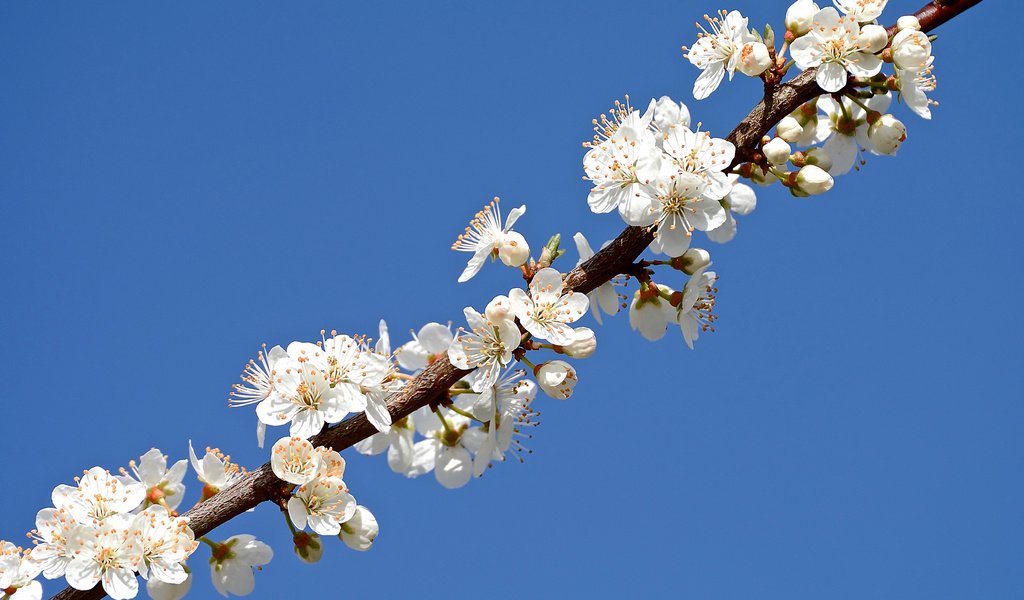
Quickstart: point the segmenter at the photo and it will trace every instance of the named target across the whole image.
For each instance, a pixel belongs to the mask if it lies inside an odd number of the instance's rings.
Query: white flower
[[[5,600],[40,600],[42,596],[42,587],[40,583],[34,580],[40,572],[41,568],[39,564],[31,559],[30,553],[23,554],[22,549],[7,541],[0,541],[0,592]]]
[[[519,345],[521,338],[520,331],[512,319],[502,319],[496,322],[489,320],[471,307],[464,307],[464,314],[470,330],[459,327],[458,334],[448,347],[448,357],[452,364],[458,368],[467,370],[478,368],[483,373],[476,383],[480,386],[489,386],[496,380],[501,369],[513,359],[513,352]]]
[[[532,380],[522,378],[527,374],[523,369],[507,370],[493,386],[484,390],[479,395],[465,394],[457,399],[456,403],[461,405],[464,398],[467,403],[463,406],[479,420],[487,423],[486,432],[482,428],[470,429],[463,434],[461,441],[475,453],[473,461],[473,475],[480,476],[493,460],[504,461],[506,452],[512,450],[517,455],[526,450],[515,435],[530,437],[520,431],[537,425],[535,418],[539,414],[530,407],[530,403],[535,399],[538,387]]]
[[[860,33],[858,37],[858,43],[863,50],[868,53],[877,53],[883,50],[889,43],[889,37],[886,28],[876,24],[861,25]]]
[[[686,171],[678,172],[666,165],[672,172],[666,172],[658,179],[657,194],[650,204],[634,203],[629,204],[629,213],[624,215],[627,224],[638,226],[657,225],[655,237],[651,245],[652,250],[673,257],[682,255],[689,246],[693,231],[715,229],[726,221],[726,212],[719,199],[708,198],[706,181],[699,176]]]
[[[873,21],[879,17],[884,9],[888,0],[833,0],[833,3],[843,12],[848,15],[855,21],[859,23],[864,23]]]
[[[53,579],[64,576],[68,563],[74,558],[69,542],[79,525],[73,516],[67,510],[55,508],[46,508],[38,511],[35,522],[36,527],[30,534],[35,545],[31,553],[31,560],[37,564],[44,577],[48,579]]]
[[[662,338],[665,334],[668,323],[675,318],[675,309],[671,306],[666,298],[659,296],[663,294],[669,297],[674,291],[663,285],[648,284],[644,289],[639,290],[635,293],[629,308],[629,317],[631,328],[639,331],[644,338],[650,341],[655,341]]]
[[[192,573],[187,573],[184,582],[177,584],[172,584],[156,579],[151,579],[147,581],[146,588],[148,594],[152,600],[182,600],[190,590],[192,583]]]
[[[530,248],[524,236],[515,231],[510,231],[505,233],[498,247],[498,257],[506,266],[513,267],[519,267],[526,263],[530,256]]]
[[[735,147],[732,143],[720,138],[712,138],[707,131],[695,131],[680,127],[666,135],[663,144],[665,152],[672,157],[674,166],[681,172],[685,172],[698,176],[706,183],[704,194],[707,199],[720,200],[730,191],[729,178],[723,171],[729,167],[735,155]],[[658,176],[669,176],[673,171],[661,169]],[[645,199],[637,199],[643,206]]]
[[[165,505],[171,510],[176,509],[182,501],[185,488],[182,481],[187,471],[188,463],[185,459],[178,460],[171,468],[167,470],[167,456],[161,453],[160,449],[152,448],[141,457],[138,464],[134,460],[129,462],[134,478],[123,470],[124,475],[120,478],[123,483],[130,484],[138,482],[144,486],[146,491],[144,503],[137,510],[146,508],[155,504]]]
[[[399,347],[395,352],[395,356],[400,366],[408,371],[415,372],[423,369],[445,354],[453,339],[450,327],[432,322],[421,327],[418,333],[412,333],[413,340]]]
[[[363,506],[358,505],[350,519],[343,523],[338,537],[349,547],[355,550],[362,551],[368,550],[372,545],[379,532],[379,526],[373,514]]]
[[[232,386],[232,391],[229,395],[229,407],[240,407],[261,402],[269,397],[273,390],[274,384],[273,372],[278,361],[283,358],[287,358],[287,353],[282,347],[276,346],[267,353],[264,344],[263,348],[258,354],[257,361],[251,360],[247,363],[241,375],[242,383],[237,383]],[[257,419],[257,435],[258,447],[263,448],[266,424]]]
[[[221,595],[227,597],[229,593],[234,595],[243,596],[250,594],[255,588],[255,579],[251,568],[262,566],[270,562],[273,556],[273,551],[269,546],[257,540],[251,535],[243,534],[231,537],[212,551],[211,564],[211,576],[214,587]]]
[[[596,350],[597,344],[595,333],[589,327],[574,327],[575,339],[573,343],[563,347],[562,349],[566,355],[572,358],[582,359],[590,357]]]
[[[854,76],[863,77],[873,76],[881,70],[882,62],[880,58],[867,52],[858,40],[860,29],[856,17],[841,17],[834,8],[828,7],[815,14],[809,34],[796,39],[791,46],[791,57],[801,69],[818,68],[816,79],[819,86],[827,92],[837,92],[845,86],[847,79],[847,71]]]
[[[512,311],[510,302],[507,296],[503,295],[497,295],[489,302],[485,308],[484,314],[487,320],[491,322],[498,322],[504,320],[514,319],[514,315]]]
[[[907,138],[905,125],[891,114],[887,113],[878,118],[868,129],[868,137],[875,152],[885,155],[895,155],[901,145]]]
[[[616,315],[619,309],[619,297],[616,291],[613,279],[602,284],[588,294],[589,306],[591,312],[598,324],[602,324],[601,310],[610,315]],[[578,231],[573,237],[580,258],[576,265],[577,267],[593,257],[594,253],[586,237]]]
[[[688,52],[686,58],[695,66],[704,70],[694,83],[693,94],[697,100],[706,98],[718,87],[727,71],[731,80],[736,69],[740,54],[740,49],[745,43],[756,41],[747,28],[748,20],[738,11],[729,12],[719,11],[717,18],[704,15],[710,27],[710,32],[698,23],[702,33],[698,34],[698,40]]]
[[[526,211],[525,204],[510,211],[506,222],[502,226],[502,219],[498,197],[476,214],[465,231],[452,246],[453,250],[474,253],[458,280],[459,283],[467,281],[478,273],[488,256],[497,257],[503,245],[520,244],[525,247],[526,256],[529,257],[529,248],[522,236],[511,231],[512,226]],[[507,257],[512,258],[519,256],[511,249],[506,249],[502,261],[511,266],[520,266],[516,264],[509,264]]]
[[[721,202],[726,211],[725,221],[719,227],[706,231],[708,238],[717,243],[725,243],[734,239],[737,229],[737,222],[733,214],[744,216],[749,214],[756,208],[756,194],[751,187],[738,181],[739,176],[735,174],[728,175],[733,186],[730,191]]]
[[[595,120],[595,132],[594,141],[584,144],[590,148],[584,157],[583,163],[586,176],[594,185],[588,195],[588,204],[593,212],[601,214],[611,212],[634,197],[650,195],[653,191],[650,185],[659,172],[662,153],[656,144],[656,137],[650,129],[657,102],[652,101],[643,115],[629,106],[628,97],[625,105],[617,100],[609,118],[602,114],[600,123]]]
[[[818,5],[812,0],[796,0],[787,10],[784,23],[788,31],[792,32],[797,37],[806,34],[810,29],[814,16],[820,9]]]
[[[93,467],[84,473],[78,482],[78,486],[58,485],[53,491],[51,496],[55,506],[59,509],[64,509],[81,524],[94,524],[118,513],[129,513],[141,505],[146,496],[146,486],[131,479],[124,483],[117,477],[100,467]]]
[[[542,364],[534,371],[539,387],[550,397],[556,399],[568,399],[573,394],[573,389],[578,381],[575,369],[566,362],[559,360],[554,360]]]
[[[137,567],[144,579],[156,579],[172,584],[182,584],[188,576],[184,568],[184,562],[197,546],[194,534],[183,517],[172,517],[163,506],[153,505],[135,516],[130,525],[132,533],[141,547],[142,558]]]
[[[804,135],[804,127],[793,115],[787,115],[779,122],[776,128],[776,134],[778,138],[790,143],[797,143]]]
[[[529,284],[529,294],[520,288],[511,289],[508,295],[514,312],[525,329],[537,338],[545,339],[556,345],[569,345],[575,340],[575,333],[568,324],[577,321],[588,309],[589,301],[585,294],[574,292],[563,294],[564,286],[561,274],[555,269],[548,267],[537,272]]]
[[[935,90],[937,81],[932,72],[932,59],[930,58],[926,67],[920,71],[907,71],[896,68],[896,76],[901,98],[914,113],[925,119],[931,119],[931,106],[937,103],[927,98],[927,94]]]
[[[287,503],[289,517],[297,529],[303,530],[308,524],[313,531],[321,535],[337,535],[340,530],[340,524],[351,518],[356,506],[355,499],[348,493],[348,489],[341,477],[329,476],[317,476],[315,479],[299,487]]]
[[[272,470],[279,479],[297,485],[302,485],[312,480],[316,475],[320,467],[320,455],[308,440],[298,437],[287,437],[279,439],[272,448],[271,463]]]
[[[257,414],[262,422],[268,425],[282,425],[290,422],[289,435],[308,438],[320,432],[325,423],[335,423],[340,421],[353,409],[365,409],[365,398],[359,391],[357,385],[355,390],[345,384],[333,387],[326,374],[310,363],[289,360],[281,360],[275,375],[275,389],[271,396],[257,405]]]
[[[824,193],[828,191],[833,187],[834,182],[833,177],[817,166],[808,164],[801,168],[796,177],[794,188],[796,190],[804,195],[816,195]]]
[[[323,545],[321,541],[321,536],[315,533],[311,533],[299,531],[293,534],[293,549],[296,555],[303,561],[309,564],[314,564],[320,561],[323,555]]]
[[[891,43],[893,61],[897,69],[913,71],[919,71],[930,65],[932,46],[927,34],[915,29],[904,29],[895,35]]]
[[[136,536],[130,533],[128,516],[117,514],[108,517],[96,526],[84,525],[76,529],[68,543],[74,557],[67,566],[65,577],[70,586],[79,590],[89,590],[101,582],[104,592],[115,600],[134,598],[139,590],[135,573],[142,559],[142,547]]]
[[[216,448],[208,448],[201,462],[197,457],[190,439],[189,446],[190,462],[200,481],[204,482],[203,497],[207,499],[222,490],[235,484],[243,478],[246,472],[237,465],[230,462],[230,457],[223,454]]]
[[[433,470],[437,481],[443,486],[449,489],[461,488],[471,479],[473,471],[473,462],[471,454],[463,442],[462,435],[469,427],[469,420],[465,417],[446,409],[441,409],[435,413],[425,406],[413,415],[417,430],[428,439],[415,443],[415,459],[416,469],[411,472],[413,476]]]
[[[833,163],[827,173],[834,176],[848,173],[856,163],[858,154],[858,146],[873,149],[868,136],[867,112],[857,104],[844,97],[842,106],[831,97],[821,97],[818,101],[818,107],[825,112],[828,118],[818,120],[816,140],[825,142],[822,147]],[[864,103],[871,109],[881,113],[887,109],[892,97],[889,94],[873,96]]]
[[[675,311],[674,320],[680,327],[685,341],[689,348],[693,350],[693,343],[698,337],[700,331],[713,330],[713,324],[716,318],[712,313],[714,307],[716,290],[713,285],[717,278],[716,273],[709,271],[699,271],[692,276],[683,289],[681,302]]]

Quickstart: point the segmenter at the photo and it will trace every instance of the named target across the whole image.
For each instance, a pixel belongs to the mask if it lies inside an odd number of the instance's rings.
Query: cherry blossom
[[[564,286],[561,273],[549,267],[536,272],[529,285],[529,294],[520,288],[511,289],[508,295],[514,312],[524,328],[535,337],[547,340],[554,344],[563,345],[571,344],[575,338],[575,333],[569,325],[577,320],[587,311],[589,303],[587,295],[577,292],[563,294]]]
[[[694,83],[693,90],[694,97],[699,100],[707,98],[720,84],[727,72],[731,79],[738,66],[742,50],[745,45],[756,41],[748,28],[748,20],[738,10],[727,13],[721,10],[716,17],[704,16],[711,31],[698,24],[701,31],[696,42],[686,55],[687,60],[703,71]]]
[[[250,594],[254,590],[255,580],[252,568],[268,564],[273,559],[273,551],[269,546],[247,533],[231,537],[213,548],[210,562],[212,582],[216,590],[223,596],[227,597],[229,593],[234,595],[243,596]]]
[[[183,499],[185,487],[182,481],[187,471],[188,461],[184,459],[179,460],[168,470],[167,465],[167,457],[159,449],[153,448],[141,456],[138,464],[133,460],[128,463],[133,475],[129,475],[122,469],[124,475],[120,478],[123,483],[128,484],[141,483],[145,488],[145,499],[143,503],[136,511],[144,509],[152,505],[159,504],[173,510],[179,506]]]
[[[847,81],[847,72],[858,77],[871,77],[881,70],[882,62],[880,58],[868,52],[870,48],[859,40],[860,30],[858,19],[852,16],[841,17],[835,8],[827,7],[815,14],[810,31],[807,35],[798,38],[791,44],[791,56],[801,69],[818,67],[816,78],[818,85],[827,92],[837,92],[845,86]]]
[[[487,257],[499,258],[508,266],[517,267],[523,264],[529,256],[529,246],[521,235],[511,230],[512,226],[526,211],[526,205],[511,210],[503,226],[498,197],[476,214],[465,231],[452,246],[453,250],[474,253],[458,280],[459,284],[467,281],[477,274],[482,267]]]
[[[471,307],[465,307],[464,313],[469,329],[459,328],[457,337],[449,344],[448,357],[452,364],[461,369],[479,369],[483,374],[477,381],[476,385],[483,387],[493,384],[502,368],[512,360],[513,352],[519,345],[521,337],[520,331],[512,319],[501,319],[496,322],[491,321]]]

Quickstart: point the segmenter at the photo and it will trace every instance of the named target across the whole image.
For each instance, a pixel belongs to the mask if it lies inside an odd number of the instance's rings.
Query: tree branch
[[[816,69],[811,69],[774,88],[727,137],[737,148],[735,165],[747,162],[764,135],[784,117],[823,92],[815,82]],[[286,497],[286,485],[273,475],[269,462],[246,476],[238,483],[186,512],[190,525],[197,538],[263,502]],[[635,261],[654,239],[652,228],[627,227],[617,238],[587,261],[567,274],[564,279],[568,290],[587,293],[620,274],[628,272]],[[393,419],[398,420],[429,404],[471,371],[456,369],[444,356],[429,366],[399,391],[389,396],[387,404]],[[310,440],[314,446],[327,446],[339,451],[352,446],[377,432],[362,413],[324,431]],[[924,32],[930,31],[977,4],[982,0],[937,0],[927,4],[915,13]],[[94,600],[106,596],[100,585],[83,592],[70,587],[52,597],[58,600]],[[894,26],[889,28],[890,35],[896,31]]]

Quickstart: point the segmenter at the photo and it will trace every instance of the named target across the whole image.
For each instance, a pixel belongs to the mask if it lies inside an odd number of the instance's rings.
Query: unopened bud
[[[511,311],[510,301],[508,297],[504,295],[499,295],[492,299],[487,305],[485,309],[485,316],[489,323],[494,324],[513,318]]]
[[[885,114],[873,123],[868,131],[868,137],[876,152],[886,155],[895,155],[901,144],[907,138],[905,125],[891,114]]]
[[[897,30],[902,31],[906,29],[918,30],[922,29],[920,23],[917,17],[912,15],[898,17],[897,24]]]
[[[803,133],[803,127],[799,121],[792,116],[785,116],[779,123],[776,128],[776,135],[784,141],[790,143],[796,143],[801,137]]]
[[[530,253],[530,249],[528,244],[523,236],[517,232],[513,231],[509,231],[503,235],[498,251],[498,256],[504,264],[510,267],[518,267],[524,264],[528,260]]]
[[[814,165],[825,171],[829,171],[833,165],[832,157],[822,148],[818,147],[809,148],[805,153],[805,164]]]
[[[879,25],[869,24],[861,27],[860,32],[857,39],[857,43],[862,50],[872,54],[877,53],[887,46],[889,41],[886,29]]]
[[[741,47],[739,56],[738,69],[744,74],[752,77],[756,77],[760,75],[770,67],[772,63],[768,50],[765,44],[760,42],[747,42]]]
[[[931,55],[932,46],[928,36],[923,32],[912,29],[908,29],[895,34],[891,46],[892,60],[896,67],[904,70],[917,71],[927,66]]]
[[[762,147],[764,155],[770,163],[777,166],[785,164],[789,159],[792,150],[790,146],[785,140],[780,137],[776,137]]]
[[[305,562],[312,564],[320,561],[323,554],[323,548],[318,534],[300,531],[293,534],[293,548],[297,556]]]
[[[581,359],[590,357],[596,350],[597,346],[596,335],[590,328],[584,327],[574,328],[575,338],[573,343],[562,347],[563,352],[569,357]]]
[[[814,15],[819,11],[819,8],[813,0],[797,0],[787,9],[784,22],[788,32],[792,32],[796,36],[800,36],[805,34],[809,31],[812,24]]]
[[[705,268],[711,264],[711,258],[709,252],[701,248],[690,248],[680,257],[681,261],[681,266],[680,270],[686,274],[691,276],[698,270]]]
[[[814,165],[806,165],[800,169],[795,178],[795,184],[793,188],[808,195],[817,195],[828,191],[833,187],[834,181],[830,175],[819,167]]]

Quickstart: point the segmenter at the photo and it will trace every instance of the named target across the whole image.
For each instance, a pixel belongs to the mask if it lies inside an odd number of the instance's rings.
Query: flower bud
[[[498,251],[499,257],[504,264],[510,267],[518,267],[524,264],[528,260],[530,253],[530,249],[528,244],[523,236],[517,232],[513,231],[509,231],[503,235]]]
[[[927,66],[931,53],[931,43],[925,33],[912,29],[908,29],[898,32],[891,43],[893,63],[900,69],[914,71],[918,71]]]
[[[769,171],[770,172],[763,172],[760,168],[755,166],[751,171],[749,178],[751,182],[761,186],[768,186],[778,181],[777,177]]]
[[[293,548],[297,556],[306,563],[313,564],[319,562],[323,554],[323,547],[319,534],[300,531],[293,534]]]
[[[596,335],[590,328],[584,327],[574,328],[575,336],[573,343],[562,347],[563,352],[569,357],[581,359],[590,357],[595,351],[597,346]]]
[[[168,583],[154,577],[150,577],[146,584],[146,589],[150,598],[154,600],[182,600],[190,590],[192,583],[192,575],[190,571],[183,582],[176,584]]]
[[[792,151],[790,146],[785,140],[780,137],[776,137],[766,144],[762,145],[762,150],[769,163],[776,166],[785,164],[788,161]]]
[[[373,514],[363,506],[359,505],[350,519],[341,524],[341,530],[338,536],[347,546],[355,550],[362,551],[368,550],[379,533],[379,526]]]
[[[559,360],[554,360],[542,364],[535,369],[535,375],[541,389],[550,397],[556,399],[569,399],[578,380],[575,370],[566,362]]]
[[[680,257],[682,260],[681,270],[686,274],[691,276],[698,270],[705,268],[711,264],[711,258],[709,252],[701,248],[690,248]]]
[[[907,138],[905,125],[891,114],[883,115],[871,125],[868,131],[868,136],[876,152],[886,155],[895,155],[901,144]]]
[[[800,36],[806,34],[810,29],[814,16],[820,9],[813,0],[797,0],[786,10],[785,21],[785,25],[788,31],[792,32],[796,36]]]
[[[489,302],[485,309],[485,317],[490,323],[495,324],[513,318],[511,310],[510,301],[508,297],[504,295],[498,295]]]
[[[889,41],[887,32],[885,28],[879,25],[873,24],[869,24],[861,27],[857,42],[861,49],[866,52],[873,54],[879,52],[887,46]]]
[[[776,131],[777,136],[786,142],[795,143],[800,139],[803,133],[803,127],[797,119],[792,116],[786,116],[781,120],[777,126]]]
[[[675,318],[676,311],[660,294],[670,295],[675,291],[666,286],[650,284],[646,287],[646,291],[654,293],[645,295],[643,288],[635,293],[628,312],[630,325],[633,330],[639,330],[642,336],[649,341],[655,341],[664,337],[668,322]]]
[[[834,181],[832,177],[825,171],[817,166],[808,164],[800,169],[796,177],[795,185],[793,187],[797,192],[801,192],[807,195],[817,195],[828,191],[833,187]]]
[[[737,66],[740,71],[746,75],[753,77],[759,76],[771,66],[772,62],[766,44],[759,42],[747,42],[741,48],[739,52],[739,58]]]
[[[920,23],[917,17],[912,15],[898,17],[897,24],[897,30],[902,31],[906,29],[918,30],[922,29]]]
[[[833,165],[832,157],[821,147],[814,147],[809,149],[805,153],[805,164],[814,165],[819,167],[825,171],[829,171]]]

